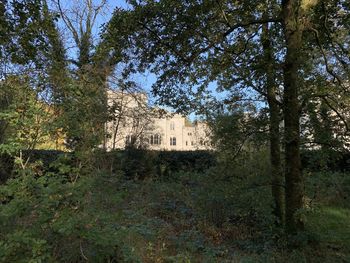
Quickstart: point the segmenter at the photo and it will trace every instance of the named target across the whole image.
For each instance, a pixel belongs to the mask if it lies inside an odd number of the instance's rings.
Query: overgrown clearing
[[[35,165],[0,187],[0,199],[3,205],[0,211],[1,226],[0,262],[62,262],[79,262],[88,260],[94,262],[348,262],[350,258],[350,209],[344,197],[348,199],[349,193],[346,187],[336,188],[319,178],[333,178],[332,182],[340,182],[349,175],[345,173],[309,173],[307,185],[314,189],[318,189],[317,196],[313,190],[307,194],[310,198],[302,213],[306,224],[306,231],[300,235],[289,239],[274,223],[275,218],[271,216],[271,196],[269,187],[264,184],[264,158],[249,158],[250,166],[230,168],[230,173],[218,165],[201,172],[180,170],[167,175],[160,176],[156,174],[149,175],[143,180],[125,177],[123,170],[96,170],[88,175],[81,175],[76,179],[70,176],[77,171],[61,158],[50,169],[57,172],[40,172],[40,165]],[[139,161],[138,167],[143,165],[145,161]],[[316,188],[314,181],[320,182]]]
[[[222,193],[208,192],[208,184],[214,183],[204,175],[196,175],[183,173],[178,175],[177,181],[168,180],[161,182],[151,180],[145,184],[134,184],[134,191],[128,193],[132,196],[127,206],[129,211],[133,214],[138,214],[138,223],[153,233],[147,238],[137,235],[142,241],[136,249],[143,259],[142,262],[347,262],[350,258],[350,234],[349,230],[350,210],[346,208],[315,206],[307,212],[306,218],[307,234],[311,237],[300,237],[305,239],[301,249],[291,249],[285,239],[274,240],[271,234],[273,226],[261,221],[253,215],[249,214],[238,216],[233,213],[226,201],[214,199]],[[130,239],[131,244],[135,244],[136,239]],[[235,198],[231,199],[234,207]],[[139,215],[136,211],[142,211]]]
[[[285,0],[279,1],[185,0],[0,0],[0,262],[150,262],[349,262],[350,134],[350,0]],[[166,150],[197,150],[184,152],[162,151]],[[114,10],[107,7],[115,3]]]

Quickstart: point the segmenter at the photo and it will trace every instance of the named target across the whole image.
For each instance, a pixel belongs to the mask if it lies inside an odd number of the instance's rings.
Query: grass
[[[325,255],[325,259],[329,260],[329,262],[350,262],[350,209],[333,206],[322,206],[314,212],[309,215],[308,220],[309,220],[307,226],[309,231],[316,236],[319,241],[319,250],[323,251]]]

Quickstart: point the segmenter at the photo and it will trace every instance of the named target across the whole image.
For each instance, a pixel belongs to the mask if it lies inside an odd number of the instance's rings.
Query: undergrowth
[[[344,205],[336,206],[337,200],[327,198],[327,191],[320,191],[317,198],[311,199],[313,191],[308,191],[310,202],[306,208],[306,233],[299,237],[299,248],[290,247],[290,243],[281,230],[275,226],[272,213],[270,190],[265,184],[268,173],[261,158],[254,163],[248,166],[230,168],[217,166],[202,172],[188,171],[180,171],[169,177],[150,176],[142,180],[131,179],[120,170],[113,172],[71,166],[68,161],[60,160],[52,164],[49,170],[43,169],[40,163],[32,164],[25,169],[20,170],[5,184],[0,186],[0,262],[7,262],[196,262],[349,262],[350,236],[349,222],[350,218],[350,210]],[[327,178],[323,175],[315,175],[311,178],[320,177]],[[311,179],[309,183],[310,189],[313,184]]]

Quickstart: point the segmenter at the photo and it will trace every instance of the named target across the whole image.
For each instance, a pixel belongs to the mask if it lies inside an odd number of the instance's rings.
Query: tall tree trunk
[[[280,225],[284,225],[285,221],[285,204],[284,182],[281,162],[280,139],[280,127],[279,129],[280,119],[279,117],[280,109],[277,98],[277,86],[275,80],[275,76],[273,66],[274,64],[273,51],[271,46],[268,23],[263,25],[262,32],[262,40],[261,38],[264,54],[264,64],[266,72],[266,85],[267,99],[269,107],[270,121],[269,119],[270,131],[270,154],[272,185],[272,194],[274,201],[274,214],[278,219]]]
[[[275,204],[274,213],[279,220],[280,225],[285,225],[285,194],[283,173],[282,169],[281,160],[280,142],[279,119],[279,108],[275,100],[277,98],[269,98],[268,102],[270,110],[270,158],[272,171],[272,193],[274,200]]]
[[[304,189],[302,172],[301,171],[300,146],[300,107],[298,97],[298,72],[300,65],[300,52],[302,45],[303,24],[300,13],[302,8],[299,0],[282,0],[282,17],[286,48],[286,53],[284,69],[284,102],[283,112],[284,116],[285,146],[285,157],[286,205],[286,231],[292,234],[304,229],[304,225],[297,212],[302,208],[302,204]]]

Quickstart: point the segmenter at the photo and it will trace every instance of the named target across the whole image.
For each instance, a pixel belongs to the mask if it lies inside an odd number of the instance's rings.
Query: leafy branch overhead
[[[286,192],[286,224],[290,231],[302,228],[302,222],[291,218],[302,205],[303,190],[300,157],[300,121],[304,108],[304,103],[317,92],[321,80],[326,83],[332,78],[336,79],[335,85],[344,89],[344,82],[330,65],[326,52],[332,55],[332,66],[343,75],[342,79],[347,80],[347,55],[342,44],[330,36],[329,28],[336,26],[342,30],[348,28],[349,7],[345,1],[298,1],[288,0],[280,2],[234,1],[165,1],[129,1],[131,6],[130,10],[116,10],[104,33],[105,37],[113,44],[113,39],[125,38],[127,45],[125,54],[131,72],[148,70],[159,76],[153,87],[153,93],[159,97],[159,101],[185,112],[203,109],[214,99],[210,97],[210,86],[214,84],[216,91],[226,91],[229,97],[225,102],[240,103],[247,97],[253,100],[262,98],[269,110],[270,120],[270,131],[271,161],[274,168],[275,180],[281,183],[280,139],[280,120],[284,121],[285,174]],[[280,210],[280,218],[283,222],[283,191],[274,188],[276,203]],[[324,31],[324,36],[321,40],[319,31]],[[340,117],[339,113],[335,108],[331,109]],[[343,39],[348,45],[350,40]]]

